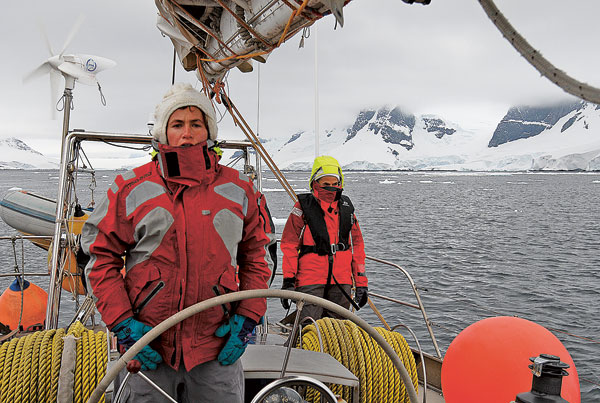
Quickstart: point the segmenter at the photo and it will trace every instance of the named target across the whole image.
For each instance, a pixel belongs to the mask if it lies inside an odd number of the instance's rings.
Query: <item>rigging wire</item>
[[[15,242],[16,242],[16,237],[11,238],[13,250],[13,255],[15,263],[14,268],[15,272],[17,275],[16,277],[19,283],[20,289],[21,299],[19,319],[18,323],[15,330],[19,331],[21,325],[24,307],[24,283],[25,279],[24,256],[24,250],[23,239],[21,236],[21,250],[22,248],[21,259],[22,262],[21,267],[21,273],[19,273],[19,266],[17,258],[17,254]]]
[[[148,151],[150,150],[152,146],[150,145],[145,145],[140,147],[128,146],[121,144],[114,143],[110,141],[104,140],[102,140],[103,143],[114,147],[129,149],[140,151]]]
[[[105,96],[104,95],[102,91],[101,86],[99,82],[97,82],[98,90],[100,94],[101,105],[105,106],[107,105]]]
[[[271,157],[244,118],[228,96],[223,92],[221,96],[231,115],[236,125],[239,126],[242,131],[250,142],[257,153],[261,156],[292,200],[295,202],[298,200],[295,192],[285,177],[281,172]]]
[[[171,85],[174,85],[175,81],[175,77],[176,61],[176,50],[174,46],[173,49],[173,55],[172,72],[172,78]]]

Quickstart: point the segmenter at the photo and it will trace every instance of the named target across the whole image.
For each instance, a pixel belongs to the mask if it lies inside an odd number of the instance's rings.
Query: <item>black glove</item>
[[[362,308],[367,302],[368,300],[368,287],[356,287],[356,290],[354,300],[358,305],[358,306]]]
[[[283,281],[281,289],[283,290],[287,290],[294,291],[295,289],[295,284],[296,280],[295,277],[291,277],[293,278],[284,278]],[[283,299],[280,299],[282,307],[286,310],[290,310],[290,301],[291,300],[282,298]]]

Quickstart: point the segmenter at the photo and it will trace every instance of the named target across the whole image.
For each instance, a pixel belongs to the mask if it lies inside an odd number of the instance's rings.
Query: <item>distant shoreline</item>
[[[485,171],[469,170],[445,170],[439,169],[419,170],[397,169],[374,169],[370,170],[366,169],[344,169],[343,172],[377,172],[384,173],[388,172],[399,173],[483,173],[528,173],[532,174],[537,173],[585,173],[596,174],[600,173],[600,170],[584,170],[580,169],[574,170],[516,170],[512,171],[508,170],[489,170]],[[59,168],[12,168],[0,167],[0,171],[31,171],[50,172],[59,171]],[[310,173],[310,170],[281,169],[280,172],[291,172],[289,173],[303,172]],[[111,169],[107,168],[99,168],[95,171],[126,171],[129,169],[123,168]]]

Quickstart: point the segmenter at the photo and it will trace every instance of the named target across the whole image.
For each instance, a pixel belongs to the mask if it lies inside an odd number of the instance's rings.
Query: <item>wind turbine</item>
[[[25,84],[33,79],[46,74],[50,74],[51,109],[53,120],[55,115],[55,106],[57,103],[57,93],[60,75],[64,77],[65,82],[63,95],[64,103],[63,140],[68,133],[70,113],[72,100],[72,91],[77,81],[87,85],[92,85],[96,84],[102,96],[100,85],[96,77],[99,72],[116,66],[116,62],[106,58],[98,56],[85,54],[64,54],[67,48],[77,33],[83,21],[83,17],[81,15],[75,23],[63,45],[59,53],[54,52],[43,27],[40,26],[50,57],[22,79]]]

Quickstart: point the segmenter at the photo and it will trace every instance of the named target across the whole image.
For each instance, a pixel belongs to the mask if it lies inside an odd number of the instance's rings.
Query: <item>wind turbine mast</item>
[[[64,77],[65,83],[62,99],[63,103],[63,124],[61,140],[61,166],[65,166],[68,161],[67,151],[65,147],[66,140],[69,130],[70,114],[73,97],[73,91],[76,81],[89,85],[97,85],[103,99],[99,83],[96,78],[96,74],[103,70],[113,67],[117,64],[112,60],[97,56],[81,54],[63,54],[72,40],[83,21],[82,16],[76,21],[59,54],[54,54],[49,41],[42,28],[47,48],[50,54],[49,58],[25,77],[22,81],[26,82],[33,78],[46,73],[50,73],[51,102],[51,111],[53,119],[56,103],[58,73]],[[63,273],[58,261],[60,240],[63,228],[61,220],[57,218],[52,249],[51,273],[45,324],[46,329],[52,329],[58,327],[58,313],[60,302],[60,287]],[[61,168],[59,182],[59,195],[57,201],[57,217],[64,217],[67,207],[64,203],[66,190],[65,183],[65,170]]]

